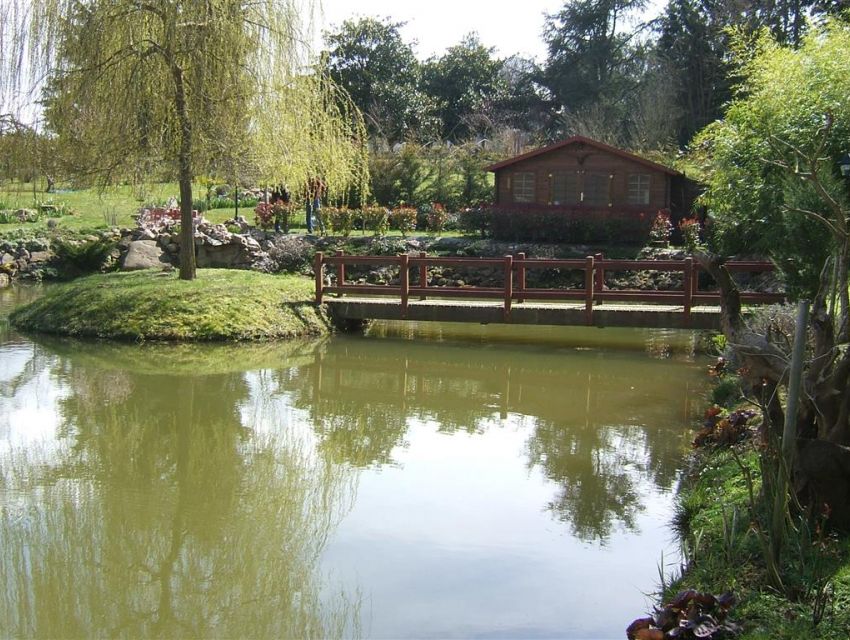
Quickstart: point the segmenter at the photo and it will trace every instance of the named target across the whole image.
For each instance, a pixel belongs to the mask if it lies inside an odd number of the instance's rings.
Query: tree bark
[[[192,167],[192,127],[188,112],[185,90],[185,85],[182,68],[173,61],[171,66],[175,84],[175,105],[180,126],[180,146],[178,155],[179,169],[179,184],[181,219],[180,266],[179,277],[184,280],[193,280],[196,276],[196,264],[194,240],[193,215],[193,201],[192,182],[194,177]]]

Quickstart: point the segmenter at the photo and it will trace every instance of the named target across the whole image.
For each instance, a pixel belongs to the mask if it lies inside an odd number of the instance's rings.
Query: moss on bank
[[[830,640],[846,640],[850,635],[850,539],[824,534],[816,527],[799,526],[799,533],[792,536],[784,554],[782,570],[785,594],[770,588],[757,536],[752,523],[761,516],[758,510],[751,512],[746,476],[740,465],[748,469],[757,496],[760,487],[758,457],[753,444],[739,445],[736,456],[728,450],[701,453],[694,470],[681,488],[674,525],[681,537],[689,565],[684,576],[667,587],[663,596],[666,603],[677,591],[687,588],[718,594],[732,589],[739,600],[730,616],[744,626],[743,640],[818,638]]]
[[[225,270],[199,270],[197,280],[181,281],[176,272],[149,271],[95,275],[51,288],[43,297],[14,311],[10,316],[11,324],[21,330],[74,336],[142,340],[221,341],[265,340],[329,333],[329,325],[324,313],[312,303],[312,280],[298,276],[273,276],[247,271]]]

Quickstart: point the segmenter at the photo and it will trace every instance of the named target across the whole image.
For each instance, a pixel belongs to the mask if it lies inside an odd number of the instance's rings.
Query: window
[[[596,173],[586,173],[584,177],[584,185],[582,202],[587,205],[606,206],[610,204],[610,196],[609,191],[610,177],[608,174]]]
[[[579,195],[578,174],[575,172],[552,173],[552,195],[551,200],[553,205],[577,204],[580,201]]]
[[[519,172],[513,174],[513,202],[535,202],[535,174],[532,172]]]
[[[650,174],[629,174],[628,179],[628,187],[627,200],[629,204],[640,205],[647,205],[650,201]]]

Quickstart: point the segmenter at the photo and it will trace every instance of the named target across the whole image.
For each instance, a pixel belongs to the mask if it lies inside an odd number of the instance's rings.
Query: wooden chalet
[[[574,214],[607,212],[606,216],[651,218],[660,210],[668,210],[674,221],[688,216],[697,193],[697,185],[679,172],[631,153],[582,136],[575,136],[559,142],[494,164],[485,169],[495,173],[495,207],[519,212],[525,209],[563,210]]]

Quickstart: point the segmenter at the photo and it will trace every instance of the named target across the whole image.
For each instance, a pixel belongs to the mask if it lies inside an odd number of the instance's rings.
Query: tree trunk
[[[184,280],[193,280],[196,276],[196,267],[193,220],[193,202],[192,183],[193,179],[192,162],[192,126],[189,118],[185,92],[185,86],[182,69],[176,63],[172,63],[172,72],[175,83],[175,102],[181,133],[178,158],[179,166],[179,184],[181,219],[180,266],[179,277]]]

